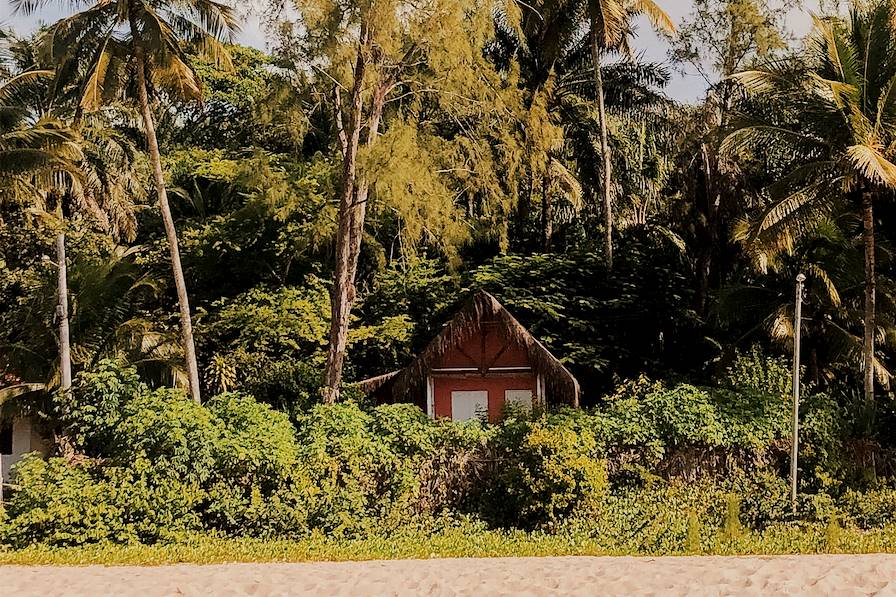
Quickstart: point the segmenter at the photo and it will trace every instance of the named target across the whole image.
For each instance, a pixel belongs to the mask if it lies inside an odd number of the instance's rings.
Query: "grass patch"
[[[278,540],[230,539],[196,535],[177,543],[149,545],[98,544],[80,547],[56,548],[33,546],[18,550],[0,551],[0,565],[160,565],[180,563],[204,564],[333,561],[359,561],[377,559],[421,559],[459,557],[512,557],[637,555],[644,556],[675,555],[765,555],[842,553],[896,553],[896,527],[867,531],[843,528],[833,534],[828,525],[781,525],[770,527],[761,533],[746,531],[737,538],[724,537],[722,533],[705,537],[698,545],[693,537],[676,550],[643,550],[605,544],[596,539],[568,534],[545,534],[516,531],[476,531],[460,528],[428,533],[412,531],[345,541],[316,535],[300,541]]]

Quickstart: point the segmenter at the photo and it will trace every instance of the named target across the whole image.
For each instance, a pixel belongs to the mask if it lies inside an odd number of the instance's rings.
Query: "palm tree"
[[[79,165],[83,155],[77,134],[54,117],[36,117],[30,105],[33,99],[40,96],[42,82],[51,75],[48,71],[34,70],[12,75],[12,71],[4,69],[0,83],[0,209],[12,205],[17,209],[24,207],[44,212],[49,198],[56,195],[65,187],[81,197],[83,175]],[[57,312],[59,339],[59,361],[62,390],[67,391],[72,385],[65,261],[65,233],[60,230],[56,240],[58,277]],[[0,211],[0,224],[4,221]]]
[[[672,33],[675,29],[675,25],[667,14],[652,0],[587,0],[587,7],[591,56],[600,133],[602,194],[604,214],[605,253],[608,270],[612,271],[613,261],[613,215],[612,156],[610,151],[603,77],[601,63],[604,53],[608,51],[619,51],[630,53],[628,42],[633,33],[631,22],[633,18],[639,15],[645,15],[658,30]]]
[[[73,63],[82,63],[84,55],[90,58],[80,78],[80,108],[88,112],[134,91],[142,117],[145,137],[153,172],[153,179],[168,243],[180,311],[181,329],[191,395],[197,402],[201,400],[198,371],[187,290],[182,268],[175,225],[168,201],[149,90],[162,91],[186,101],[201,99],[201,84],[188,59],[186,50],[190,49],[223,64],[229,63],[229,57],[222,41],[238,29],[235,15],[230,7],[212,0],[99,0],[96,4],[70,17],[61,20],[48,29],[42,41],[43,50],[62,71],[69,71]],[[51,0],[12,0],[16,9],[29,14],[48,4]],[[82,5],[78,0],[70,0],[73,7]]]
[[[144,307],[147,302],[157,300],[164,290],[164,284],[137,262],[142,247],[121,247],[104,235],[75,233],[69,241],[75,252],[68,265],[68,281],[70,286],[72,343],[71,358],[77,368],[88,369],[104,358],[120,359],[136,366],[143,377],[162,383],[184,382],[185,374],[177,334],[168,332],[158,320],[145,314]],[[25,381],[50,380],[40,384],[16,384],[37,389],[53,385],[53,380],[59,373],[52,355],[55,347],[50,313],[56,302],[57,287],[54,276],[40,275],[33,279],[26,296],[4,312],[4,329],[0,337],[0,352],[3,356],[3,367]]]
[[[811,232],[842,204],[861,213],[864,257],[864,304],[863,371],[865,400],[873,401],[875,372],[876,298],[874,204],[896,188],[896,1],[880,0],[867,3],[854,2],[847,18],[816,18],[815,31],[807,48],[804,65],[782,60],[759,70],[742,72],[736,76],[761,108],[736,123],[736,130],[724,142],[725,151],[775,152],[790,158],[787,175],[767,189],[772,200],[760,217],[741,226],[740,237],[748,243],[779,251],[789,250],[799,238]]]
[[[50,117],[35,117],[28,106],[29,100],[40,80],[50,76],[50,71],[32,70],[0,79],[0,207],[44,201],[46,191],[55,185],[60,175],[71,177],[78,172],[77,163],[82,157],[77,135],[57,119]],[[0,211],[0,224],[4,220]]]
[[[72,361],[69,336],[68,289],[65,226],[66,215],[83,214],[116,239],[134,240],[135,232],[135,199],[141,199],[143,187],[138,167],[139,153],[131,139],[122,110],[107,110],[77,117],[74,127],[63,124],[63,119],[72,115],[71,102],[64,102],[57,83],[65,78],[49,68],[42,69],[34,39],[20,39],[11,34],[1,34],[0,39],[0,75],[10,80],[2,86],[10,92],[0,92],[0,102],[4,107],[4,138],[5,168],[27,168],[27,174],[5,178],[18,184],[6,190],[7,202],[16,202],[16,209],[26,208],[30,216],[50,221],[52,227],[59,230],[56,240],[57,296],[56,318],[58,325],[60,386],[63,391],[70,390],[72,378]]]
[[[760,245],[752,245],[753,257],[767,263],[766,271],[755,277],[750,274],[740,281],[721,287],[714,313],[723,327],[738,338],[738,343],[752,344],[765,335],[774,342],[782,345],[791,344],[794,334],[793,284],[798,273],[805,273],[808,298],[805,306],[802,332],[808,377],[813,383],[834,382],[848,368],[862,369],[863,363],[863,335],[861,329],[864,315],[863,302],[863,241],[851,232],[856,227],[858,218],[847,204],[844,210],[821,222],[814,228],[812,237],[803,239],[790,253],[767,254]],[[896,341],[896,329],[894,325],[894,282],[890,277],[877,275],[877,303],[880,308],[875,320],[881,336],[891,349]],[[879,355],[874,364],[879,379],[892,379],[892,365]]]
[[[516,64],[519,68],[519,86],[525,93],[526,112],[522,114],[524,137],[522,141],[530,168],[530,193],[540,188],[542,207],[542,247],[547,251],[551,249],[555,198],[566,198],[567,211],[577,212],[581,203],[581,182],[587,182],[594,187],[600,186],[600,177],[591,176],[594,160],[604,158],[593,151],[593,133],[596,128],[593,107],[597,99],[594,87],[590,35],[583,35],[582,22],[588,17],[588,5],[567,0],[540,0],[520,7],[521,14],[515,16],[506,12],[511,5],[503,4],[505,10],[496,12],[496,41],[490,48],[490,56],[501,70],[510,72]],[[630,52],[624,52],[623,61],[601,67],[601,87],[605,110],[610,112],[614,110],[638,120],[653,116],[652,112],[667,105],[668,101],[659,90],[667,84],[669,75],[661,65],[633,60]],[[531,205],[521,196],[520,211],[525,218]],[[608,129],[605,112],[603,128]],[[570,168],[575,162],[578,172]]]

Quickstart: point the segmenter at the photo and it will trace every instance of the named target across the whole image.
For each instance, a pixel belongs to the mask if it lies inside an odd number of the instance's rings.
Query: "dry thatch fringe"
[[[360,391],[366,394],[371,394],[396,377],[402,370],[396,370],[382,375],[357,382],[356,384]]]
[[[543,375],[547,392],[553,401],[578,408],[580,391],[578,382],[559,360],[555,357],[490,294],[480,290],[473,295],[454,317],[410,365],[401,371],[389,373],[363,381],[360,386],[363,391],[370,393],[388,383],[392,384],[392,397],[395,402],[405,401],[410,396],[418,396],[423,393],[428,372],[436,366],[446,354],[478,332],[485,321],[497,321],[507,330],[511,342],[525,351],[536,372]]]

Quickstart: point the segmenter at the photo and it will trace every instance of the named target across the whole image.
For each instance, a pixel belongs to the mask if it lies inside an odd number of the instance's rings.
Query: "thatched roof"
[[[434,339],[409,366],[402,370],[366,380],[358,384],[367,393],[389,390],[394,401],[401,401],[407,397],[421,394],[425,389],[426,379],[430,371],[439,364],[445,355],[480,331],[483,322],[494,321],[504,328],[511,343],[522,349],[527,355],[534,370],[543,376],[547,392],[552,402],[558,402],[577,407],[579,403],[580,388],[578,382],[557,358],[504,308],[495,297],[484,291],[478,291],[465,304]]]
[[[357,383],[359,389],[366,394],[370,394],[378,390],[398,375],[402,371],[398,370],[361,381]]]

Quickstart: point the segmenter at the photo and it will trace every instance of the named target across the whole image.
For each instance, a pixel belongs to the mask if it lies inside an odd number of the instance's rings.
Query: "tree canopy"
[[[191,384],[208,392],[247,390],[290,412],[339,393],[353,383],[407,365],[473,289],[489,289],[583,381],[583,401],[594,405],[621,380],[642,374],[699,381],[711,379],[740,352],[756,346],[770,354],[788,354],[793,332],[792,285],[797,272],[808,275],[804,363],[814,383],[845,395],[861,386],[867,400],[889,396],[894,344],[894,270],[890,255],[896,151],[896,56],[892,2],[881,0],[823,12],[807,39],[794,39],[785,19],[793,3],[758,0],[699,0],[682,23],[672,24],[659,2],[509,2],[302,0],[269,10],[270,52],[231,44],[238,17],[225,5],[209,2],[124,1],[92,5],[26,38],[3,32],[0,78],[0,373],[4,384],[56,382],[52,267],[44,260],[62,221],[68,236],[74,368],[83,371],[110,355],[131,361],[150,385]],[[670,59],[657,65],[628,50],[638,14],[671,37]],[[663,88],[684,64],[698,68],[709,87],[703,102],[683,105],[668,98]],[[34,12],[44,4],[21,0],[18,10]],[[185,342],[185,324],[195,327],[195,341]],[[195,381],[187,356],[195,343]]]

